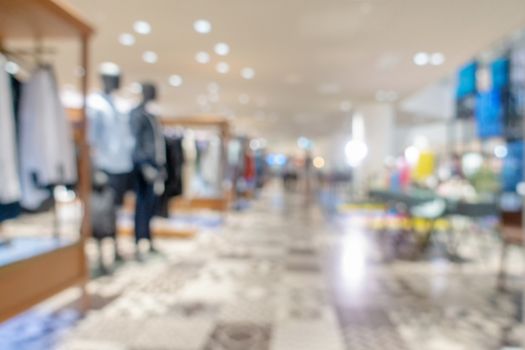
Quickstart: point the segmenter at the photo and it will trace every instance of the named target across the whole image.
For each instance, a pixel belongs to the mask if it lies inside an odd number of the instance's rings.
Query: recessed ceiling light
[[[230,53],[230,48],[228,44],[221,42],[222,43],[217,43],[214,48],[214,50],[217,55],[224,56],[228,55],[229,51]]]
[[[436,66],[438,65],[442,65],[445,61],[445,57],[443,53],[437,52],[438,53],[433,53],[430,57],[430,62],[431,64]]]
[[[107,61],[100,64],[99,68],[99,72],[104,75],[118,76],[121,72],[120,68],[116,63]]]
[[[419,52],[414,55],[413,60],[414,63],[419,66],[423,66],[428,64],[430,60],[429,54],[425,52]]]
[[[226,74],[229,72],[230,68],[229,64],[225,62],[219,62],[216,66],[216,70],[221,74]]]
[[[207,52],[201,51],[196,54],[195,59],[198,63],[202,64],[206,64],[210,62],[210,56]]]
[[[207,88],[210,93],[218,93],[220,89],[220,88],[219,84],[215,82],[212,82],[208,84]]]
[[[133,82],[130,86],[130,91],[135,94],[140,94],[142,90],[142,88],[141,84],[137,82]]]
[[[7,73],[12,74],[17,74],[19,70],[19,66],[17,63],[10,61],[9,61],[5,64],[4,68]]]
[[[208,99],[206,95],[199,95],[197,98],[197,103],[202,106],[208,104]]]
[[[122,33],[119,37],[119,43],[125,46],[131,46],[135,44],[135,38],[132,34],[128,33]]]
[[[158,60],[158,55],[153,51],[145,51],[142,56],[144,61],[148,63],[153,64],[157,62]]]
[[[352,105],[350,101],[346,100],[340,103],[340,110],[344,112],[349,112],[351,109]]]
[[[193,25],[195,31],[202,34],[206,34],[210,32],[211,32],[212,27],[210,22],[206,20],[202,19],[195,21]]]
[[[244,105],[248,104],[250,101],[250,97],[246,94],[241,94],[239,97],[239,103],[243,104]]]
[[[249,80],[254,78],[255,74],[255,72],[253,68],[248,67],[241,69],[241,76],[245,79]]]
[[[136,32],[143,35],[149,34],[151,31],[151,26],[148,22],[141,20],[139,20],[134,23],[133,27],[135,31]]]
[[[169,78],[169,84],[174,87],[178,87],[182,85],[183,81],[182,77],[178,75],[171,75]]]

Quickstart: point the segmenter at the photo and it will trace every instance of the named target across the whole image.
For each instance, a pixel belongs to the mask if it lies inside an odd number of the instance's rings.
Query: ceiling
[[[272,139],[291,138],[301,135],[313,138],[326,137],[338,129],[348,115],[340,110],[341,101],[350,101],[354,107],[374,100],[378,90],[388,90],[404,96],[451,73],[474,54],[525,23],[525,0],[261,0],[69,0],[98,30],[93,42],[92,61],[94,67],[105,60],[119,64],[124,72],[124,86],[128,91],[134,81],[152,80],[158,83],[163,114],[171,116],[204,113],[219,113],[235,116],[237,126],[248,132]],[[417,66],[411,60],[418,51],[443,52],[447,60],[440,66]],[[73,83],[75,67],[66,62],[58,67],[62,82]],[[193,22],[199,19],[210,20],[212,32],[205,35],[194,32]],[[142,36],[133,32],[133,24],[138,19],[151,23],[152,32]],[[209,96],[208,85],[213,82],[219,85],[219,101],[202,104]],[[213,46],[218,42],[227,42],[232,51],[222,58],[213,53]],[[121,45],[118,40],[120,33],[133,33],[137,42],[131,47]],[[205,65],[197,63],[194,57],[199,50],[211,53],[211,62]],[[142,60],[142,53],[153,49],[158,55],[158,62],[150,65]],[[226,61],[231,67],[229,74],[218,74],[214,68],[218,61]],[[184,79],[180,88],[168,85],[168,76],[178,73]],[[253,80],[244,80],[239,73],[243,67],[252,67],[256,73]],[[239,97],[243,93],[250,97],[248,104],[240,104]],[[99,80],[95,74],[91,81],[95,87]]]

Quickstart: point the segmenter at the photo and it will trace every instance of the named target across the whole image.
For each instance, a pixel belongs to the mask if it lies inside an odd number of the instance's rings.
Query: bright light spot
[[[255,72],[253,68],[248,67],[241,69],[241,75],[244,79],[249,80],[253,79],[255,76]]]
[[[347,161],[350,166],[355,167],[361,164],[361,163],[366,157],[368,153],[368,148],[366,144],[362,141],[358,140],[350,140],[345,147],[345,153]]]
[[[208,99],[206,95],[199,95],[197,98],[197,103],[202,106],[207,105],[208,103]]]
[[[195,59],[198,63],[202,64],[206,64],[210,62],[210,56],[207,52],[201,51],[196,54]]]
[[[117,76],[120,75],[120,67],[116,64],[112,62],[104,62],[100,64],[99,68],[99,72],[103,75]]]
[[[147,51],[143,53],[142,57],[145,62],[152,64],[156,63],[158,60],[158,54],[153,51]]]
[[[404,153],[405,157],[405,158],[410,165],[415,165],[419,159],[420,152],[418,148],[415,146],[410,146],[406,148]]]
[[[18,73],[20,69],[19,65],[17,63],[10,61],[9,61],[5,64],[4,68],[6,72],[13,75]]]
[[[131,46],[135,44],[135,38],[132,34],[128,33],[124,33],[119,36],[119,43],[125,46]]]
[[[183,81],[182,77],[178,75],[171,75],[169,78],[169,83],[171,86],[178,87],[182,85]]]
[[[433,53],[430,57],[430,62],[431,64],[436,66],[441,65],[445,62],[445,57],[443,53],[437,52],[439,53]]]
[[[144,21],[136,21],[133,26],[133,27],[135,31],[136,32],[143,35],[149,34],[151,31],[151,26],[148,22]]]
[[[230,51],[230,48],[228,44],[224,43],[217,43],[214,48],[214,50],[217,55],[224,56],[228,55]]]
[[[218,73],[222,74],[226,74],[229,72],[230,68],[229,64],[225,62],[220,62],[216,65],[216,69]]]
[[[212,28],[211,24],[209,21],[202,19],[195,21],[193,25],[195,31],[202,34],[206,34],[210,32],[211,32]]]
[[[220,89],[220,85],[219,84],[215,82],[212,82],[208,84],[207,88],[210,93],[218,93]]]
[[[468,153],[463,155],[462,160],[462,171],[464,175],[468,177],[472,176],[478,172],[481,167],[483,163],[483,157],[482,155],[478,153],[472,152],[473,153]]]
[[[429,64],[430,60],[429,54],[425,52],[419,52],[414,55],[413,60],[414,63],[419,66],[423,66]]]
[[[320,169],[324,167],[325,166],[325,162],[324,158],[318,156],[313,159],[313,166],[318,169]]]
[[[496,157],[501,159],[506,157],[508,153],[507,147],[503,145],[499,145],[495,147],[494,152],[494,153]]]
[[[349,112],[351,110],[352,106],[351,102],[347,100],[341,102],[339,107],[342,112]]]
[[[140,94],[142,92],[142,88],[141,84],[137,82],[133,82],[130,86],[130,92],[134,93],[135,94]]]
[[[252,139],[250,142],[250,148],[255,151],[266,147],[267,145],[267,141],[264,139],[260,138],[258,139]]]
[[[239,103],[243,104],[244,105],[248,104],[250,101],[250,97],[246,94],[241,94],[239,97]]]
[[[312,141],[307,138],[302,136],[298,138],[297,143],[298,147],[302,149],[311,149],[313,144]]]

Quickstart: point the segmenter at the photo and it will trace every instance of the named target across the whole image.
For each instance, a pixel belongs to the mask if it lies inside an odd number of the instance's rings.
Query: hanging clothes
[[[220,191],[222,184],[222,170],[221,166],[222,162],[222,144],[220,139],[218,136],[214,136],[209,139],[208,145],[205,150],[203,150],[200,160],[200,170],[203,182],[206,187],[204,195],[207,196],[213,197],[221,195]]]
[[[20,199],[21,194],[20,189],[16,144],[16,139],[15,116],[13,105],[13,97],[11,91],[10,79],[4,67],[7,61],[4,56],[0,55],[0,222],[18,215],[17,203]]]
[[[157,215],[165,217],[169,217],[169,203],[170,199],[179,196],[183,194],[183,173],[185,160],[183,146],[183,139],[181,136],[167,135],[165,136],[166,150],[166,171],[165,190],[163,195],[159,198],[158,207],[156,211]]]
[[[88,136],[91,147],[93,164],[96,169],[101,170],[109,174],[123,174],[130,173],[133,168],[132,156],[134,148],[135,141],[131,131],[129,113],[110,95],[103,93],[98,93],[90,96],[88,100],[88,119],[89,123]]]
[[[71,127],[59,98],[58,90],[53,70],[50,66],[40,66],[33,73],[22,89],[20,105],[20,166],[22,190],[21,206],[30,210],[35,210],[47,199],[51,196],[50,187],[63,184],[71,185],[77,182],[77,170],[75,152]]]

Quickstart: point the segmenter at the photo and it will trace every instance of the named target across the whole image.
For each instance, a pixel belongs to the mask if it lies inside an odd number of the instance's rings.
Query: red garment
[[[244,172],[243,176],[246,181],[250,181],[254,179],[255,177],[255,161],[254,157],[247,153],[245,153],[244,158]]]

